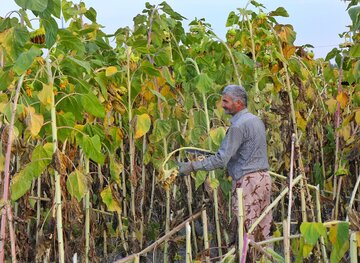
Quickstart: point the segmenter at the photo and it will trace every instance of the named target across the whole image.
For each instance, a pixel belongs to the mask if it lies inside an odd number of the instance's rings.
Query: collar
[[[235,114],[230,120],[231,124],[232,124],[238,120],[239,120],[241,116],[249,112],[247,108],[245,108]]]

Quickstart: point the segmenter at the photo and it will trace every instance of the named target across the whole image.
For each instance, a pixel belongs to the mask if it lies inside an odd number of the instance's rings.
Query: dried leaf
[[[303,131],[305,132],[306,130],[307,122],[302,116],[300,113],[301,112],[296,111],[295,114],[296,115],[296,119],[297,127],[298,127]]]
[[[333,114],[334,113],[335,113],[337,105],[337,100],[336,100],[332,98],[331,98],[325,102],[328,107],[329,112]]]
[[[37,95],[41,103],[46,106],[51,105],[52,105],[53,101],[52,102],[53,96],[53,90],[52,86],[44,84],[43,83],[43,88]]]
[[[117,73],[118,71],[118,69],[114,66],[110,66],[106,68],[105,75],[108,77],[113,75]]]
[[[360,111],[356,111],[355,114],[355,120],[358,125],[360,125]]]
[[[348,96],[343,92],[339,92],[336,98],[336,99],[340,104],[340,105],[343,110],[346,106],[348,101]]]
[[[35,109],[33,107],[29,106],[30,107],[26,107],[25,110],[27,116],[25,120],[26,123],[29,129],[32,136],[33,137],[35,137],[40,131],[44,123],[44,119],[43,115],[35,113]]]

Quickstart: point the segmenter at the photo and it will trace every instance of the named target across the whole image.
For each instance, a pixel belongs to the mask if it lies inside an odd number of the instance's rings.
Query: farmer
[[[227,114],[232,115],[231,121],[231,125],[227,131],[219,149],[215,154],[200,161],[188,162],[183,162],[179,163],[179,175],[187,175],[195,171],[201,170],[210,171],[219,168],[227,168],[228,173],[232,178],[232,208],[234,215],[232,221],[232,232],[236,233],[237,222],[236,217],[238,210],[236,188],[243,188],[244,209],[245,219],[244,223],[247,231],[270,203],[271,191],[271,179],[268,172],[269,164],[268,165],[266,138],[264,123],[259,118],[248,111],[247,106],[247,94],[245,90],[242,86],[234,85],[227,85],[222,92],[222,106]],[[269,238],[272,215],[270,211],[261,222],[250,237],[254,241],[264,240]],[[230,240],[231,243],[235,241],[235,235]]]

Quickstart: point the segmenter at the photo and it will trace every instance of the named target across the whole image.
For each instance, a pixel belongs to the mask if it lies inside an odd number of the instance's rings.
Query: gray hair
[[[222,93],[222,95],[227,95],[231,97],[235,100],[239,100],[243,103],[246,108],[247,106],[247,94],[245,90],[242,86],[238,85],[229,85],[225,87]]]

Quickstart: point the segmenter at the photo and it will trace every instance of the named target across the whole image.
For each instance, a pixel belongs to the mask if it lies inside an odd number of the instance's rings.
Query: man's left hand
[[[179,174],[180,176],[184,176],[188,175],[192,172],[194,172],[194,169],[191,162],[180,162],[178,163],[179,169]]]

